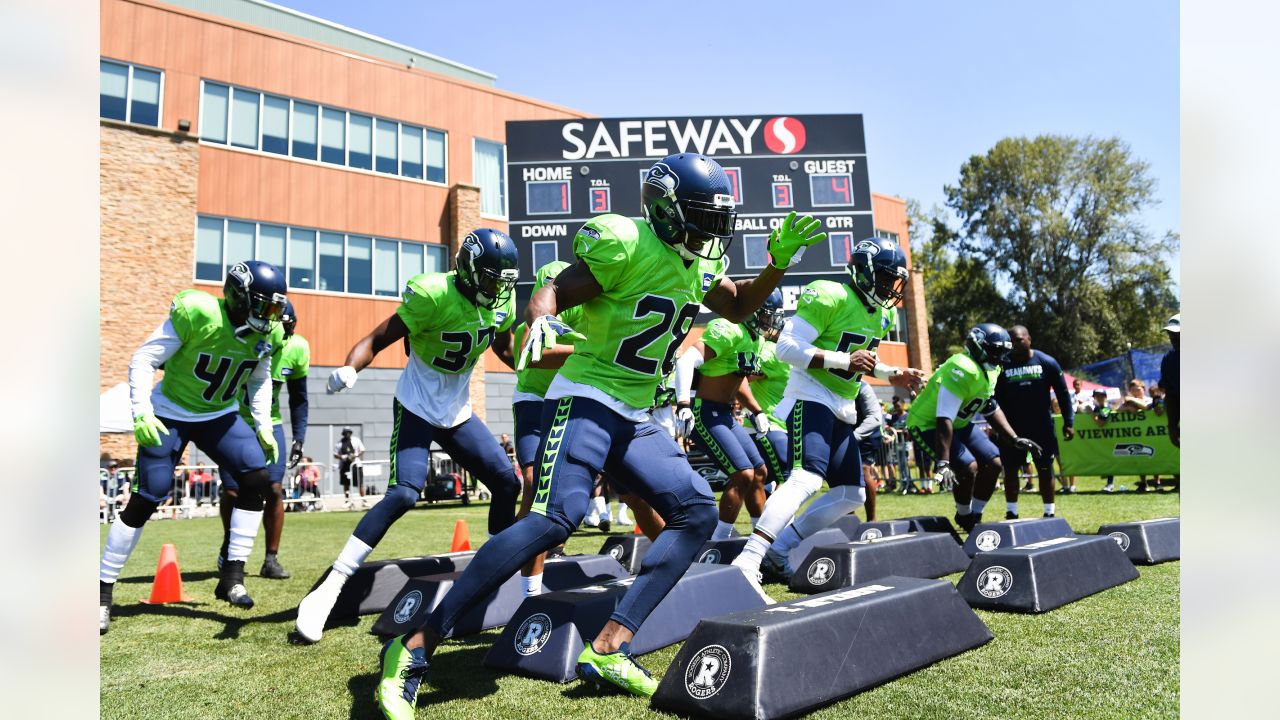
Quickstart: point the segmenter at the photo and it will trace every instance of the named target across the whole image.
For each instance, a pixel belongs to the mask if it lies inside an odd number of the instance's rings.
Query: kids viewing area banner
[[[1104,426],[1097,424],[1092,417],[1082,413],[1076,416],[1074,440],[1064,441],[1061,434],[1063,421],[1061,416],[1054,416],[1055,432],[1059,440],[1062,474],[1067,475],[1102,476],[1117,475],[1171,475],[1180,473],[1180,453],[1168,437],[1167,417],[1149,412],[1113,412]]]

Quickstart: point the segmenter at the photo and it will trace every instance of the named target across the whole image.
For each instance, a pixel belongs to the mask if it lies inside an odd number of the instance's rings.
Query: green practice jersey
[[[723,318],[716,318],[709,323],[702,337],[704,345],[715,352],[715,357],[705,361],[699,368],[699,372],[705,376],[712,377],[734,374],[741,376],[747,376],[759,372],[760,353],[764,342],[763,338],[754,336],[741,324],[734,324]]]
[[[588,266],[604,292],[583,305],[583,320],[574,327],[586,336],[585,342],[579,342],[559,373],[568,380],[591,386],[633,408],[651,408],[660,379],[672,370],[676,351],[692,326],[706,292],[718,285],[725,271],[724,260],[688,262],[653,233],[646,222],[608,213],[584,223],[574,238],[574,254]]]
[[[966,353],[959,353],[952,356],[937,368],[910,407],[906,426],[920,430],[930,430],[936,427],[939,387],[944,387],[962,401],[953,423],[955,430],[967,426],[978,412],[990,410],[996,382],[1000,372],[1000,368],[984,369]]]
[[[545,396],[547,390],[554,378],[558,372],[557,368],[546,369],[527,367],[523,370],[516,372],[517,383],[516,391],[541,396]],[[575,307],[558,314],[557,317],[571,327],[577,330],[577,326],[581,321],[581,307]],[[518,349],[523,347],[527,330],[526,323],[520,323],[514,330],[514,347]]]
[[[769,417],[771,424],[780,429],[784,429],[787,425],[775,415],[775,409],[782,399],[792,366],[776,357],[776,342],[765,341],[760,352],[759,373],[749,379],[752,394],[762,409]]]
[[[409,341],[414,356],[431,369],[444,374],[461,374],[469,372],[492,343],[497,333],[509,330],[515,322],[515,294],[503,306],[492,310],[476,306],[459,291],[455,283],[456,272],[443,273],[426,273],[415,276],[407,282],[401,304],[396,311],[409,330]]]
[[[224,300],[199,290],[189,289],[178,293],[171,306],[169,319],[182,345],[163,364],[164,373],[159,389],[166,399],[193,413],[203,414],[226,410],[234,410],[251,374],[260,362],[276,362],[284,345],[282,324],[273,322],[270,333],[265,335],[251,331],[242,338],[236,338],[234,325],[227,316]]]
[[[282,388],[287,381],[306,377],[309,371],[310,351],[308,342],[301,335],[295,334],[285,339],[283,348],[279,354],[273,357],[271,373],[272,391],[271,417],[273,425],[283,423],[279,400]],[[250,405],[247,389],[240,393],[240,415],[252,425]]]
[[[796,317],[805,321],[817,331],[818,335],[812,343],[817,349],[848,353],[863,349],[873,351],[895,325],[896,310],[873,307],[869,311],[849,284],[818,279],[806,286],[799,299]],[[805,368],[805,372],[838,397],[854,401],[859,394],[862,374],[845,369]]]

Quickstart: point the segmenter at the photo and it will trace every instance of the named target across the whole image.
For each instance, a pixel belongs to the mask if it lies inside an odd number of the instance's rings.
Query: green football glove
[[[586,339],[584,335],[575,331],[568,325],[554,315],[545,315],[536,319],[528,329],[526,341],[517,360],[516,371],[523,371],[531,364],[537,363],[542,359],[543,353],[560,343],[573,344]]]
[[[134,418],[134,425],[135,439],[140,446],[147,447],[158,447],[161,443],[160,435],[168,435],[169,431],[161,421],[152,413],[147,413]]]
[[[257,428],[257,437],[266,457],[266,461],[268,465],[274,464],[277,460],[279,456],[279,449],[270,426],[265,426]]]
[[[822,221],[811,216],[797,217],[796,211],[792,211],[784,220],[782,224],[771,232],[767,245],[771,264],[774,268],[784,270],[799,262],[805,249],[826,239],[826,234],[816,232],[822,227]]]

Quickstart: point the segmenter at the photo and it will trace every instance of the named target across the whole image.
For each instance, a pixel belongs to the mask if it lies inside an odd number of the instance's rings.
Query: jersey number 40
[[[233,358],[222,356],[214,365],[212,356],[206,353],[199,353],[193,371],[198,378],[206,383],[206,387],[202,392],[203,399],[208,402],[228,402],[234,398],[244,378],[254,370],[259,361],[255,359],[242,360],[233,373],[229,373]],[[225,381],[230,374],[230,382]]]
[[[651,376],[659,374],[659,361],[641,354],[646,349],[666,336],[671,335],[662,356],[660,375],[666,376],[673,369],[675,352],[691,329],[698,310],[698,304],[687,304],[677,310],[675,301],[670,298],[653,295],[646,295],[637,301],[632,319],[639,320],[652,315],[660,316],[656,323],[645,329],[624,339],[620,344],[614,361],[621,366],[644,375]]]

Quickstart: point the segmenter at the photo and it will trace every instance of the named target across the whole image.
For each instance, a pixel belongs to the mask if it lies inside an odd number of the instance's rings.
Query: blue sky
[[[284,0],[281,4],[496,74],[498,87],[604,116],[843,113],[864,113],[873,190],[920,200],[925,207],[944,202],[943,185],[954,182],[964,161],[1006,136],[1048,133],[1120,137],[1151,167],[1160,203],[1144,215],[1151,232],[1179,231],[1179,4],[1153,1],[1041,3],[1009,2],[666,2],[452,2]],[[1169,258],[1177,278],[1178,259]]]

